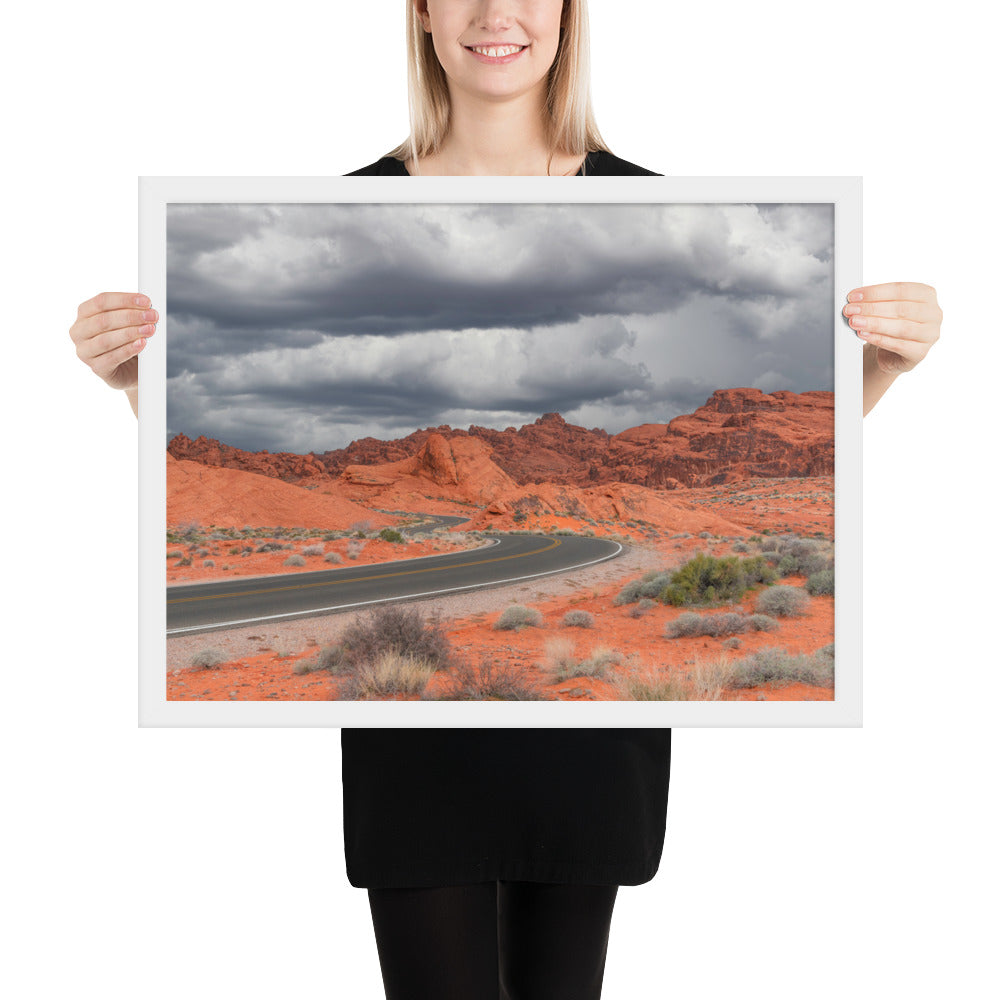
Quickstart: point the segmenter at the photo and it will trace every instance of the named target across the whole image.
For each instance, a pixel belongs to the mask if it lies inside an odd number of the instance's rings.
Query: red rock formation
[[[498,472],[520,485],[542,482],[582,486],[621,482],[661,489],[713,485],[753,477],[790,477],[828,475],[833,473],[834,401],[831,391],[764,393],[751,387],[717,390],[701,408],[665,423],[647,423],[614,435],[569,424],[557,413],[546,413],[530,424],[500,431],[473,425],[466,431],[444,425],[415,431],[406,437],[390,441],[367,438],[353,442],[347,448],[315,455],[242,451],[201,436],[194,441],[178,434],[167,447],[175,457],[273,476],[289,482],[314,481],[351,470],[345,484],[387,487],[404,475],[443,486],[463,484],[459,496],[492,498],[504,487]],[[452,470],[456,447],[474,464],[486,453],[493,468],[479,470],[493,486],[470,487],[472,479]],[[488,446],[485,453],[470,451],[458,443],[477,441]],[[403,473],[404,464],[420,457],[416,466]]]

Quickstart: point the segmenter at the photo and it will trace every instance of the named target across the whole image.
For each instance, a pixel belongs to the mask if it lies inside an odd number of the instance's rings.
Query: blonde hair
[[[597,127],[591,103],[589,23],[586,0],[564,0],[563,22],[556,56],[548,74],[547,109],[547,137],[551,157],[557,150],[574,156],[600,150],[610,152]],[[420,157],[438,151],[450,129],[450,99],[446,75],[435,52],[432,35],[425,31],[413,0],[406,0],[407,10],[406,43],[407,47],[410,135],[386,156],[418,163]]]

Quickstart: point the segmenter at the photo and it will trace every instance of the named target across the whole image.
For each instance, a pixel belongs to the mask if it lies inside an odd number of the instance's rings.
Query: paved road
[[[486,548],[371,565],[351,566],[306,573],[283,574],[242,580],[237,579],[167,588],[167,634],[184,634],[267,621],[287,620],[372,605],[383,602],[443,595],[457,591],[497,586],[528,578],[563,572],[611,559],[623,551],[621,544],[604,539],[582,536],[492,535]]]

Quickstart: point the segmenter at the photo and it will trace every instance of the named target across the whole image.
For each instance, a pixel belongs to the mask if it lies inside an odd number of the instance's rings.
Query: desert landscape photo
[[[832,700],[834,693],[834,453],[832,213],[830,205],[171,205],[168,214],[168,361],[166,571],[168,700]]]

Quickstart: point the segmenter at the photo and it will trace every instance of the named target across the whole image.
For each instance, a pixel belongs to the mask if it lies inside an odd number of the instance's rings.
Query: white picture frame
[[[162,313],[157,333],[141,356],[139,597],[140,601],[139,726],[299,726],[404,727],[493,726],[498,727],[861,726],[862,626],[861,428],[862,424],[861,343],[838,314],[850,290],[861,284],[861,178],[849,177],[594,177],[581,184],[574,178],[144,177],[139,179],[140,253],[139,285]],[[167,363],[171,317],[167,267],[167,218],[170,205],[334,205],[344,203],[379,205],[611,204],[736,206],[822,204],[833,205],[834,226],[831,318],[835,384],[835,618],[836,679],[833,700],[593,701],[442,701],[170,700],[167,696],[168,645],[164,556],[166,508]]]

